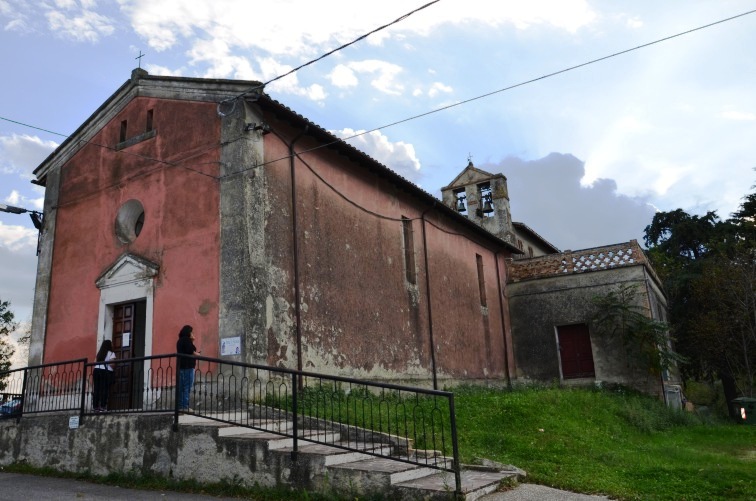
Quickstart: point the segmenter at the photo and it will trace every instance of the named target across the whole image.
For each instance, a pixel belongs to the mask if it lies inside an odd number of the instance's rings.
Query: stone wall
[[[294,471],[289,454],[268,449],[265,441],[224,439],[219,441],[218,428],[182,425],[177,431],[172,431],[173,416],[169,414],[135,415],[110,415],[85,418],[76,430],[69,427],[69,414],[24,416],[18,423],[14,419],[0,421],[0,465],[23,463],[39,468],[47,467],[64,472],[87,472],[98,476],[112,473],[152,475],[183,480],[194,480],[201,483],[217,483],[225,480],[251,486],[257,483],[264,486],[291,485],[307,488],[313,486],[309,466],[304,463]]]

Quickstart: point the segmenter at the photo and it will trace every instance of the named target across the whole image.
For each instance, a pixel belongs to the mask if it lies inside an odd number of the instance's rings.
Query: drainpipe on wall
[[[511,381],[508,357],[510,347],[508,346],[506,332],[505,316],[504,312],[503,295],[504,291],[502,287],[500,271],[499,258],[500,251],[495,251],[494,256],[496,267],[497,283],[500,311],[502,331],[504,350],[504,365],[507,383],[507,387],[511,389]]]
[[[297,363],[297,369],[301,372],[303,367],[302,360],[302,343],[300,298],[301,294],[299,280],[299,257],[298,244],[297,201],[295,167],[295,161],[296,155],[294,151],[294,145],[303,136],[307,133],[309,126],[305,126],[304,130],[292,140],[292,142],[288,145],[290,158],[292,214],[292,224],[294,267],[295,311]]]
[[[435,354],[435,348],[433,336],[433,324],[432,307],[430,281],[430,274],[427,242],[426,233],[426,222],[425,215],[437,205],[435,201],[432,206],[424,211],[421,216],[423,239],[423,246],[425,267],[425,271],[427,298],[428,323],[431,359],[432,377],[434,390],[438,390],[437,380]]]

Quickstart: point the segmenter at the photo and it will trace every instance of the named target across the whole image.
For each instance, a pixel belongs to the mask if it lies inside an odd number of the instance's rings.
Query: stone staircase
[[[192,415],[180,415],[179,430],[185,436],[190,448],[192,437],[212,436],[216,450],[226,458],[230,456],[255,463],[246,472],[249,482],[264,485],[287,484],[298,488],[353,497],[369,495],[395,500],[438,499],[453,499],[455,487],[454,474],[410,463],[417,458],[429,458],[429,465],[445,462],[451,466],[452,458],[442,457],[438,451],[407,450],[385,442],[376,444],[359,442],[353,437],[344,440],[338,429],[305,430],[299,441],[296,459],[292,457],[293,439],[276,433],[292,430],[292,422],[286,419],[256,420],[249,423],[261,430],[224,423],[224,415],[210,415],[203,417]],[[474,500],[497,489],[503,481],[521,476],[523,471],[498,465],[498,467],[464,466],[461,474],[463,499]],[[365,452],[354,452],[337,447],[309,442],[301,438],[308,438],[329,444],[345,446]],[[187,464],[182,476],[202,477],[201,471],[192,472],[193,465]],[[204,470],[212,469],[205,457]],[[228,473],[228,465],[219,468]],[[197,453],[204,454],[198,444]],[[378,457],[370,453],[391,457]]]

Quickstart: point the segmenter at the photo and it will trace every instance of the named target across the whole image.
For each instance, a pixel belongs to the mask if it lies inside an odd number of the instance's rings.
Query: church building
[[[205,356],[384,381],[409,382],[438,387],[460,380],[508,381],[515,372],[505,286],[508,260],[521,251],[508,240],[498,237],[366,155],[265,94],[258,82],[155,76],[134,69],[132,76],[35,170],[37,181],[46,191],[29,364],[37,364],[93,356],[102,339],[112,339],[119,358],[174,353],[179,330],[186,324],[193,325],[199,351]]]
[[[568,301],[561,268],[530,274],[532,262],[562,256],[558,249],[525,224],[512,222],[506,176],[477,169],[471,162],[437,198],[264,93],[259,82],[158,76],[139,69],[35,170],[36,182],[46,188],[29,359],[29,365],[84,358],[93,359],[102,340],[111,338],[119,359],[174,353],[179,329],[192,324],[202,356],[373,380],[443,388],[465,380],[505,385],[518,381],[574,377],[560,357],[561,325],[589,325],[587,309],[548,306],[556,294]],[[579,372],[581,380],[630,382],[621,368],[623,353],[598,341],[586,326],[581,350],[591,352],[596,370]],[[650,270],[637,244],[605,267],[606,271],[633,263]],[[653,274],[640,270],[640,277],[662,311],[664,297]],[[601,283],[612,285],[614,275],[604,274]],[[661,394],[663,384],[646,390]],[[555,311],[573,311],[560,317]]]

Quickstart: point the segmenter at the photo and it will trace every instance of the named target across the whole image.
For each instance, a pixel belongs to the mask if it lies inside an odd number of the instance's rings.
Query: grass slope
[[[756,427],[703,420],[693,414],[668,409],[657,400],[620,389],[606,390],[552,388],[528,388],[509,390],[465,387],[454,389],[460,449],[463,462],[474,462],[476,458],[485,458],[517,466],[527,471],[530,482],[583,493],[600,493],[617,499],[640,500],[756,500]]]

